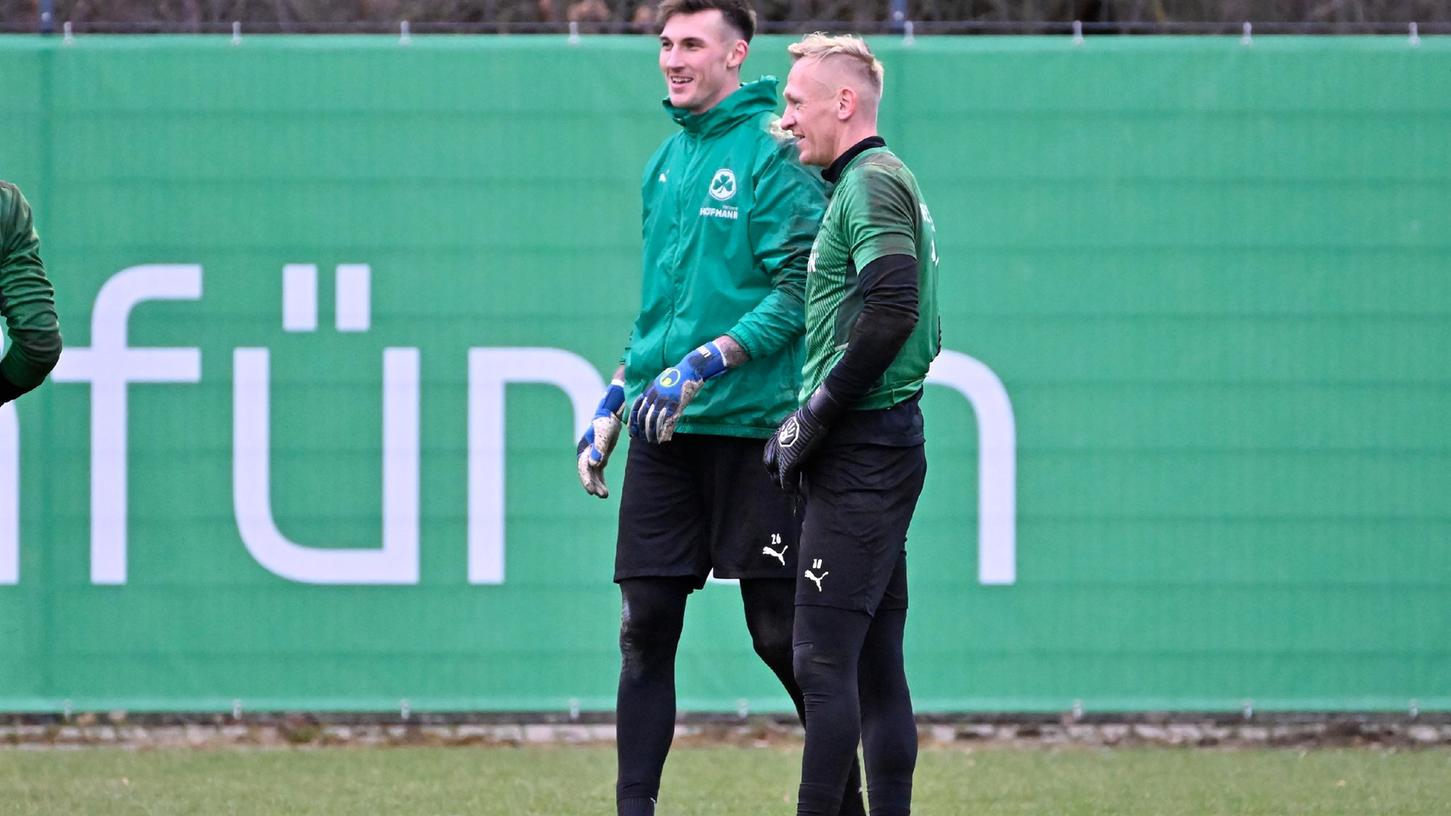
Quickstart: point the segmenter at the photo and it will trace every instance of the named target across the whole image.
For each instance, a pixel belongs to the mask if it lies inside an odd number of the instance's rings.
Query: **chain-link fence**
[[[1181,34],[1238,33],[1246,21],[1259,33],[1360,34],[1407,32],[1414,21],[1422,34],[1451,33],[1451,0],[756,0],[762,31],[792,33],[818,29],[878,33],[909,29],[919,33],[988,34],[1048,34],[1074,31],[1109,34]],[[573,30],[583,33],[655,33],[654,3],[649,0],[352,0],[346,3],[317,0],[0,0],[0,32],[55,32],[67,21],[75,31],[123,33],[197,33],[230,31],[234,24],[256,33],[357,33],[396,31],[405,21],[414,33],[552,33]]]

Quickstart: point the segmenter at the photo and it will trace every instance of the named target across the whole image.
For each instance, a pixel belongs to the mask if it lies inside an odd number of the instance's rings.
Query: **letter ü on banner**
[[[270,502],[270,390],[269,351],[259,348],[234,349],[234,513],[244,545],[260,564],[277,575],[297,582],[317,584],[417,584],[419,579],[420,497],[420,356],[417,348],[389,348],[384,350],[383,413],[382,547],[377,549],[318,548],[296,544],[285,537],[275,523]]]

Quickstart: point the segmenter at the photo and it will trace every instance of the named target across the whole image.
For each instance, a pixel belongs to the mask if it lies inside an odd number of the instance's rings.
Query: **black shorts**
[[[925,479],[926,463],[923,445],[904,447],[840,442],[830,439],[805,465],[803,483],[805,498],[800,565],[797,579],[796,604],[832,607],[874,614],[878,610],[907,609],[906,535]]]
[[[694,577],[701,588],[712,569],[717,578],[792,578],[796,573],[800,521],[794,510],[794,502],[770,480],[761,461],[766,440],[694,434],[674,436],[669,442],[656,445],[635,438],[630,441],[621,497],[614,581],[638,577]]]

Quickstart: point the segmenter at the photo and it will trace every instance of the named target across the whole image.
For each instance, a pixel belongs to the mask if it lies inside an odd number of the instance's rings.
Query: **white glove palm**
[[[624,399],[623,383],[615,380],[602,400],[589,426],[577,444],[577,469],[581,484],[589,494],[602,498],[608,497],[609,491],[604,479],[604,471],[621,431],[621,415]]]

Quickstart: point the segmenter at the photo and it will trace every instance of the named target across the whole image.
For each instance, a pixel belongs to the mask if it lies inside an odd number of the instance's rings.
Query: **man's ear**
[[[744,40],[736,40],[727,58],[727,67],[730,69],[737,69],[741,67],[748,55],[749,51],[749,44]]]
[[[837,117],[840,121],[844,121],[852,117],[859,101],[857,93],[852,87],[843,87],[837,91]]]

